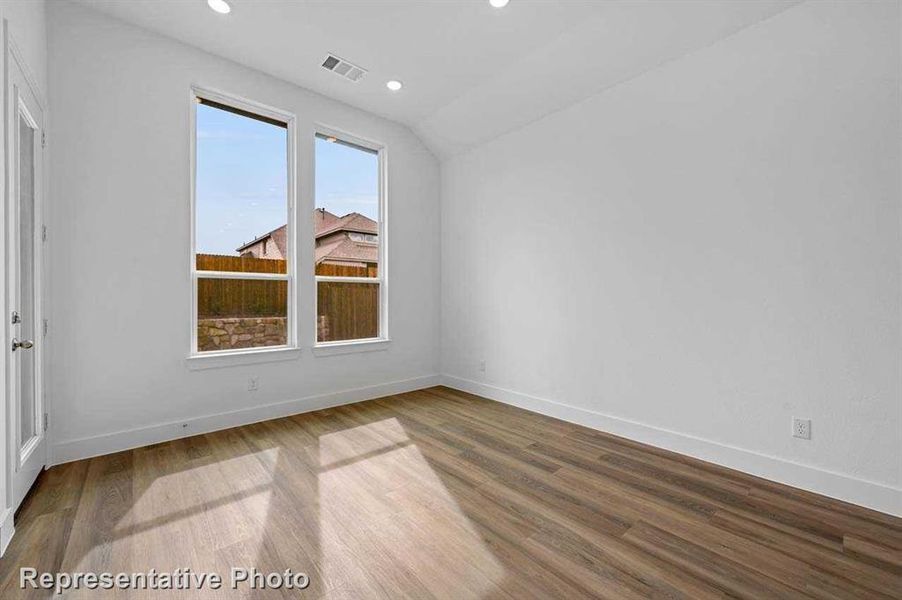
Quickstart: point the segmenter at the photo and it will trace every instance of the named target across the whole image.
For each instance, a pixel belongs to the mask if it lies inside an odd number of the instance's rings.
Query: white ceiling
[[[219,15],[208,8],[205,0],[76,0],[85,5],[366,110],[409,125],[437,155],[444,158],[495,137],[733,33],[796,4],[798,0],[514,0],[504,9],[493,9],[486,0],[228,0],[233,9],[230,15]],[[354,84],[319,67],[328,51],[368,69],[368,76]],[[403,91],[391,93],[383,85],[389,78],[404,81]]]

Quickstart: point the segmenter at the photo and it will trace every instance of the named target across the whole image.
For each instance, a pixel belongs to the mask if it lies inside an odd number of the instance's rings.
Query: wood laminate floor
[[[902,598],[902,520],[456,391],[440,387],[222,431],[54,467],[43,474],[18,514],[15,537],[0,564],[0,599],[47,596],[18,589],[19,566],[46,571],[171,571],[179,567],[228,574],[231,567],[255,567],[261,571],[305,571],[312,580],[306,591],[227,589],[185,593],[73,592],[65,597],[228,598],[618,598]]]

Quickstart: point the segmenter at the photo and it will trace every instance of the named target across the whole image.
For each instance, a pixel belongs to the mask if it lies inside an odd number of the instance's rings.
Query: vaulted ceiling
[[[495,9],[485,0],[229,0],[233,12],[222,16],[209,9],[205,0],[78,0],[82,4],[363,109],[409,125],[438,156],[447,157],[530,122],[765,19],[795,4],[799,0],[511,0],[507,8]],[[319,67],[329,51],[370,71],[362,81],[353,83]],[[390,79],[402,80],[405,88],[393,94],[384,85]]]

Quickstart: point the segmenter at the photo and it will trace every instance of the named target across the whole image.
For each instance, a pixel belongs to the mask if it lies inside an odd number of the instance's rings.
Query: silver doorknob
[[[13,337],[12,344],[12,351],[16,351],[18,348],[29,349],[33,347],[33,341],[28,340],[24,340],[20,341]]]

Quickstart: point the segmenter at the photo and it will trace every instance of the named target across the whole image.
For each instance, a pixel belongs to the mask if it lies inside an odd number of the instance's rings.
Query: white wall
[[[422,384],[438,372],[439,214],[439,174],[436,160],[406,128],[192,48],[64,1],[48,7],[50,50],[50,104],[54,114],[50,136],[53,201],[50,229],[50,268],[54,297],[50,325],[52,433],[57,461],[227,425]],[[300,211],[306,229],[299,231],[299,240],[312,239],[312,188],[313,123],[317,121],[387,145],[390,186],[390,347],[387,351],[317,358],[306,348],[299,360],[192,372],[185,361],[189,345],[189,87],[192,83],[218,89],[294,112],[298,118]],[[308,286],[300,294],[301,340],[313,340],[313,290]],[[301,245],[300,270],[312,273],[312,242]],[[259,376],[260,390],[247,392],[249,376]],[[191,419],[248,409],[252,411],[214,419]],[[262,409],[257,408],[282,401],[290,404]],[[333,394],[359,388],[367,389],[349,394]]]
[[[47,92],[47,53],[46,4],[44,0],[3,0],[0,4],[0,17],[7,20],[11,34],[23,58],[31,70],[37,85],[45,99]]]
[[[902,513],[902,348],[900,314],[900,26],[898,3],[808,2],[442,164],[442,362],[448,383],[892,512]],[[813,419],[813,440],[804,442],[789,436],[792,416]]]

